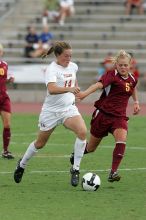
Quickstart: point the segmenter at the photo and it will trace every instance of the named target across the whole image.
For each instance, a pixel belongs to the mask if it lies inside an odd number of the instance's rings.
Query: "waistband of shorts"
[[[98,111],[110,117],[121,118],[128,120],[129,118],[129,117],[121,115],[115,115],[111,113],[107,112],[102,109],[98,109],[96,110],[100,110]]]

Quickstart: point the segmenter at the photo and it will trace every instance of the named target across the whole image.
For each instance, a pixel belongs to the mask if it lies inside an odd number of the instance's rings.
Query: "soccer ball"
[[[96,174],[94,173],[88,172],[90,173],[86,173],[82,178],[82,186],[83,190],[88,191],[96,191],[99,187],[101,183],[100,177]]]

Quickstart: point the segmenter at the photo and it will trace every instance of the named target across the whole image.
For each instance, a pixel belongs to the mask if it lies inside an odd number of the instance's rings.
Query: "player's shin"
[[[79,170],[80,165],[81,161],[82,158],[85,150],[86,144],[86,140],[82,140],[78,138],[77,137],[75,142],[74,149],[74,162],[73,169],[78,170]]]
[[[35,146],[33,141],[29,146],[24,155],[20,162],[20,167],[25,168],[25,166],[26,166],[28,161],[31,157],[35,155],[36,151],[37,153],[38,151]]]
[[[113,152],[112,168],[111,170],[113,173],[116,172],[123,158],[125,150],[126,144],[125,142],[116,142],[116,145]]]
[[[11,136],[11,132],[10,128],[4,128],[3,131],[3,146],[4,152],[7,152],[8,150],[8,148]]]

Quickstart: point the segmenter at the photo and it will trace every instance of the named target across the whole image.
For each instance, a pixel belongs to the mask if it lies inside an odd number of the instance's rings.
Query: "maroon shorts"
[[[1,98],[0,96],[0,112],[3,111],[11,113],[11,104],[10,99],[8,95],[6,95],[6,96]]]
[[[124,117],[117,117],[107,114],[104,113],[99,111],[100,110],[95,110],[92,116],[90,132],[93,136],[97,138],[101,138],[107,136],[109,132],[110,133],[113,133],[115,129],[122,128],[126,130],[128,130],[128,126],[127,124],[128,118]]]

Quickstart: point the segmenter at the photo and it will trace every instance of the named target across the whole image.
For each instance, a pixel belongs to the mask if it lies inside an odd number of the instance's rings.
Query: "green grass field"
[[[38,154],[30,160],[21,183],[17,185],[13,180],[13,174],[17,161],[23,154],[27,148],[29,143],[34,140],[37,134],[37,127],[38,115],[32,115],[14,114],[12,120],[12,138],[10,150],[16,155],[15,160],[8,160],[0,158],[0,220],[88,220],[140,220],[146,220],[146,130],[146,117],[131,117],[129,124],[129,129],[126,154],[123,160],[119,171],[122,177],[121,182],[111,183],[107,182],[108,170],[111,166],[112,152],[114,145],[114,141],[111,135],[104,139],[99,148],[95,153],[85,155],[82,161],[80,179],[86,172],[93,171],[97,173],[101,179],[101,186],[96,192],[86,192],[82,190],[81,185],[75,188],[70,185],[70,179],[69,168],[70,170],[69,156],[72,151],[75,138],[74,134],[61,126],[56,129],[46,147],[38,152]],[[86,123],[89,128],[90,117],[85,117]],[[0,131],[3,131],[0,124]]]

